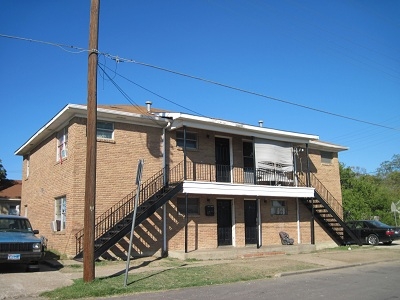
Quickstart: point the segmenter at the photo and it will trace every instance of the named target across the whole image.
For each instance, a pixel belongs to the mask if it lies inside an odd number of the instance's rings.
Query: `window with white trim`
[[[29,176],[30,168],[30,156],[29,153],[26,157],[26,178],[30,177]]]
[[[324,164],[332,164],[333,157],[333,153],[331,152],[323,151],[319,152],[321,153],[321,163]]]
[[[55,199],[55,217],[54,222],[55,220],[55,231],[64,231],[66,228],[66,197],[64,196]]]
[[[197,149],[198,147],[198,142],[197,133],[191,132],[186,132],[186,148],[189,149]],[[184,131],[176,131],[176,146],[184,148]]]
[[[286,201],[278,200],[272,200],[271,205],[271,215],[287,215],[287,210]]]
[[[188,198],[187,204],[188,214],[189,215],[200,215],[200,211],[199,198]],[[177,201],[177,208],[179,213],[183,215],[185,215],[186,207],[186,199],[184,198],[178,198]]]
[[[62,163],[63,160],[67,157],[68,151],[68,128],[63,128],[62,130],[57,133],[57,152],[56,157],[58,162]]]
[[[98,121],[97,124],[97,128],[96,135],[98,139],[107,139],[111,140],[113,139],[114,127],[114,123],[110,122],[104,122]]]

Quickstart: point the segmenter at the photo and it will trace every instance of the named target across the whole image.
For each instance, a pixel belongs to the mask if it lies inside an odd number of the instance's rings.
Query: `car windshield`
[[[27,219],[13,218],[0,218],[0,232],[32,232],[32,228],[30,223]]]

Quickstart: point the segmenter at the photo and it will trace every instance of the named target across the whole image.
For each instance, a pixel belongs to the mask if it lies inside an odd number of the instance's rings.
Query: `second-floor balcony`
[[[178,178],[184,179],[184,192],[192,193],[215,194],[244,195],[284,196],[293,197],[313,197],[313,188],[306,187],[298,182],[295,171],[285,171],[285,166],[269,164],[264,168],[246,168],[237,166],[209,164],[187,161],[185,169],[185,163],[181,163],[169,172],[169,182],[179,181]]]
[[[285,171],[285,166],[279,165],[280,164],[266,163],[266,168],[249,168],[226,165],[207,164],[188,161],[186,164],[186,175],[185,172],[185,164],[183,163],[171,170],[170,177],[171,180],[182,178],[189,181],[218,182],[237,184],[257,185],[280,186],[297,186],[298,184],[294,171]]]
[[[228,165],[219,165],[189,162],[187,165],[186,180],[216,182],[221,182],[237,184],[247,184],[283,186],[294,186],[295,184],[293,172],[283,171],[278,168],[247,168]]]

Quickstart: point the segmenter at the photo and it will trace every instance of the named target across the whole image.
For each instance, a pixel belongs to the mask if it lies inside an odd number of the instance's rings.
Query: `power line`
[[[155,92],[154,92],[147,88],[122,75],[118,73],[110,68],[102,64],[100,64],[111,71],[115,72],[113,73],[133,84],[150,93],[162,99],[175,105],[193,113],[197,115],[205,117],[206,116],[202,114],[186,107],[175,102]]]
[[[0,37],[3,37],[33,42],[59,47],[63,49],[67,47],[78,50],[82,52],[96,51],[97,53],[117,62],[117,63],[122,62],[132,63],[162,71],[181,76],[204,82],[226,88],[240,92],[263,98],[275,101],[309,110],[333,116],[349,120],[374,126],[388,129],[398,131],[400,131],[399,128],[392,127],[351,117],[331,112],[296,103],[286,100],[266,95],[256,92],[233,86],[219,82],[173,70],[158,66],[147,63],[141,62],[131,59],[122,58],[118,56],[112,55],[108,53],[98,51],[97,49],[90,50],[73,46],[69,46],[64,44],[54,43],[31,39],[19,37],[0,34]]]
[[[153,65],[145,63],[132,60],[126,60],[126,62],[129,62],[163,71],[182,76],[212,84],[230,89],[256,96],[287,104],[318,112],[346,119],[357,122],[379,127],[397,131],[400,131],[400,129],[371,122],[346,116],[339,114],[326,111],[308,106],[296,103],[286,100],[270,96],[240,88],[207,79],[191,75],[176,71]]]
[[[88,52],[93,51],[87,49],[74,46],[70,45],[63,44],[50,42],[39,40],[21,37],[13,36],[2,34],[0,32],[0,37],[25,41],[42,44],[59,47],[60,48],[65,51],[70,53],[77,54],[84,52]],[[65,48],[69,48],[74,49],[79,51],[73,52],[74,51],[69,51]]]
[[[118,85],[104,69],[98,63],[98,66],[106,76],[108,79],[116,88],[133,106],[137,107],[137,108],[142,114],[153,122],[158,126],[160,125],[155,119],[150,117],[148,112],[147,111],[143,111],[143,108],[137,104],[134,100],[132,100],[126,92]]]

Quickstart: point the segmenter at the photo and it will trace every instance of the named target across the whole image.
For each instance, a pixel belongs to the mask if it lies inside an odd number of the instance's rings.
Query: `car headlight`
[[[41,251],[41,243],[33,243],[32,246],[33,251]]]

